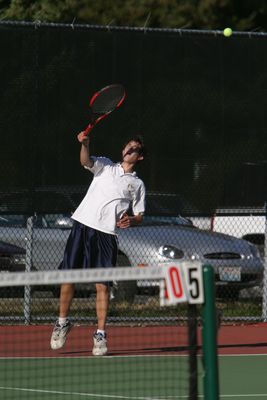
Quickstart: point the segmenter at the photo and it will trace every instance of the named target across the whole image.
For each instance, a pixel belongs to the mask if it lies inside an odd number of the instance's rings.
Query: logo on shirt
[[[127,188],[130,193],[134,192],[134,190],[135,190],[133,185],[129,183]]]

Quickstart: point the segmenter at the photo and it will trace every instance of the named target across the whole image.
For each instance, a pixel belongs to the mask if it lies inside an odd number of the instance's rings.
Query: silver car
[[[143,266],[156,264],[173,261],[192,261],[197,260],[204,264],[210,264],[214,269],[218,289],[218,293],[223,293],[225,288],[231,288],[232,297],[237,297],[239,291],[245,287],[257,286],[261,284],[263,275],[263,264],[256,246],[244,240],[227,235],[201,230],[189,224],[187,225],[167,221],[160,223],[156,221],[152,221],[148,218],[143,225],[131,228],[126,231],[120,231],[119,236],[119,247],[121,252],[126,256],[130,265],[136,265]]]
[[[136,266],[143,267],[171,261],[192,261],[197,260],[204,264],[210,264],[214,268],[219,295],[226,288],[231,288],[231,295],[237,297],[240,290],[245,287],[256,286],[261,284],[263,273],[263,263],[260,257],[256,246],[244,240],[227,235],[201,230],[193,226],[190,220],[182,217],[145,217],[143,223],[139,226],[118,230],[119,255],[118,260],[118,266]],[[27,242],[31,241],[31,254],[30,258],[26,256],[27,270],[32,268],[40,270],[57,269],[62,259],[65,246],[72,222],[69,216],[48,214],[30,218],[20,215],[2,214],[0,218],[0,239],[19,246],[25,248]],[[136,284],[140,291],[158,287],[158,282],[137,282]],[[128,285],[126,294],[129,298],[133,292],[133,285]]]

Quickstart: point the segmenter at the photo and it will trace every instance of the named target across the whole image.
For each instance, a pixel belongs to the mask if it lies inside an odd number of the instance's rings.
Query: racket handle
[[[85,137],[89,135],[93,127],[92,123],[91,125],[90,123],[84,131],[83,134],[84,138]]]

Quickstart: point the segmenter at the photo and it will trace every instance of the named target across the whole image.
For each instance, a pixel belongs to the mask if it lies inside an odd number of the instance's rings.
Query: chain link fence
[[[91,143],[92,153],[120,160],[122,145],[133,135],[142,133],[149,151],[149,156],[137,171],[147,187],[147,208],[143,225],[118,232],[119,246],[118,264],[124,266],[145,266],[173,260],[198,260],[215,268],[218,307],[225,321],[250,321],[267,319],[266,241],[266,187],[267,169],[266,110],[267,71],[266,35],[254,33],[234,33],[230,39],[217,32],[174,30],[162,30],[51,24],[13,23],[1,21],[0,28],[2,89],[0,96],[1,163],[0,170],[0,271],[43,270],[58,269],[72,222],[70,216],[83,197],[92,179],[79,165],[79,145],[75,135],[87,126],[89,97],[98,89],[108,84],[118,82],[126,86],[127,98],[122,108],[111,115],[94,130]],[[56,315],[59,288],[55,287],[49,293],[43,288],[25,288],[19,292],[11,288],[1,291],[1,318],[31,321],[41,319],[51,320]],[[156,298],[158,287],[156,283],[151,285],[129,285],[115,289],[114,297],[136,309],[136,315]],[[76,291],[76,303],[83,304],[90,297],[94,298],[94,287]]]

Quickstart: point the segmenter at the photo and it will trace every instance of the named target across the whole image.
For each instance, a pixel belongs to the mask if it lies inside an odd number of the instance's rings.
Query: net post
[[[204,374],[203,378],[204,398],[206,400],[219,400],[219,388],[218,367],[217,344],[217,317],[215,301],[214,269],[209,265],[203,265],[203,280],[205,299],[202,309],[202,342],[203,360]]]

